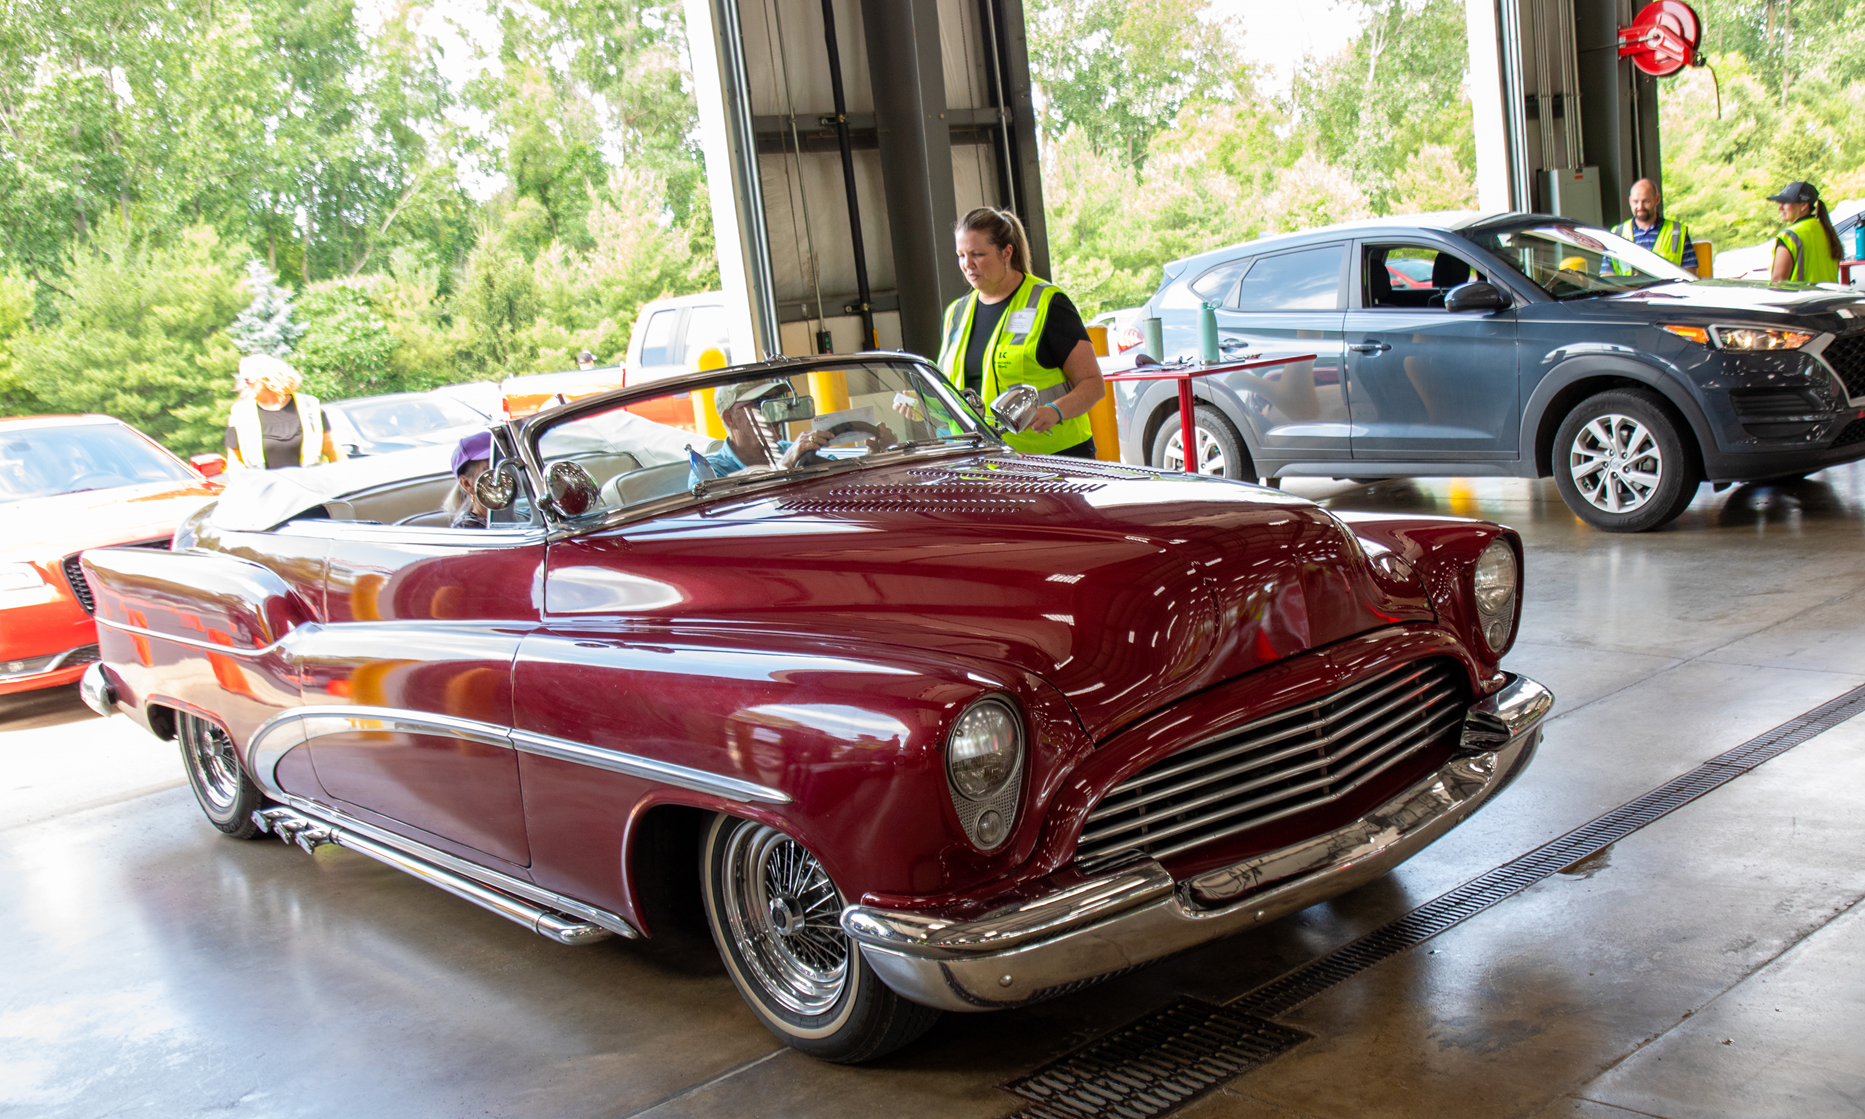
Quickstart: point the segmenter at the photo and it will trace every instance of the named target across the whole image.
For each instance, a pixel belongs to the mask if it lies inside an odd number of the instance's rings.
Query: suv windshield
[[[701,389],[670,391],[553,423],[537,436],[537,454],[561,513],[582,518],[677,495],[701,497],[745,484],[820,472],[875,455],[905,452],[940,443],[997,443],[981,418],[930,368],[915,362],[855,361],[787,375],[780,370],[742,373]]]
[[[131,430],[115,423],[91,423],[0,432],[0,501],[10,501],[155,482],[196,482],[194,474]]]
[[[1615,294],[1679,280],[1694,279],[1681,268],[1615,234],[1599,229],[1574,225],[1546,224],[1532,227],[1497,231],[1472,230],[1465,235],[1503,260],[1556,299]]]

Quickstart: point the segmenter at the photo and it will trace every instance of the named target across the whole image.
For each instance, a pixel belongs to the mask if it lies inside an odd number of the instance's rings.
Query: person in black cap
[[[1826,207],[1813,185],[1802,180],[1789,183],[1768,200],[1778,203],[1780,217],[1785,226],[1775,239],[1771,282],[1817,283],[1838,281],[1838,262],[1843,256],[1841,244]]]
[[[473,486],[489,464],[491,452],[491,432],[479,431],[464,436],[453,451],[451,463],[458,487],[449,491],[445,504],[446,511],[451,515],[450,528],[486,528],[488,524],[488,510],[478,502]]]
[[[595,356],[592,352],[585,349],[579,352],[576,359],[579,370],[589,370],[595,368],[596,364],[596,360]]]

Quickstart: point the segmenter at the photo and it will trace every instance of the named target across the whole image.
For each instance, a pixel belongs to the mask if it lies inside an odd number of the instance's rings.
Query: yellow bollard
[[[707,388],[691,392],[695,417],[705,434],[713,438],[722,439],[727,436],[727,431],[714,406],[715,389]],[[724,368],[728,361],[722,350],[715,347],[706,349],[698,357],[695,363],[695,372],[702,372]]]
[[[1697,274],[1699,278],[1713,278],[1713,261],[1714,251],[1713,242],[1706,240],[1698,240],[1694,242],[1697,258]]]
[[[1117,419],[1113,399],[1113,390],[1109,385],[1099,401],[1088,412],[1095,449],[1096,458],[1105,461],[1120,461]],[[1108,329],[1103,326],[1088,326],[1087,329],[1092,347],[1097,356],[1108,356]]]

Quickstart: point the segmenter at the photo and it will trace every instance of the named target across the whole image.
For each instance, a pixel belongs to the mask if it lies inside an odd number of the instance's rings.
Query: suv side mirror
[[[1505,309],[1512,305],[1512,300],[1504,291],[1487,282],[1477,281],[1454,286],[1445,294],[1444,309],[1450,312],[1479,311],[1493,311]]]

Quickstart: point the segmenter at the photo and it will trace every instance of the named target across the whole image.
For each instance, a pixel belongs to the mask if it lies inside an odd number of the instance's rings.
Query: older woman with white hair
[[[225,438],[229,469],[275,469],[338,461],[343,457],[332,439],[318,399],[298,391],[303,379],[289,363],[271,355],[251,354],[241,359],[238,376],[252,385],[251,394],[234,402]]]

